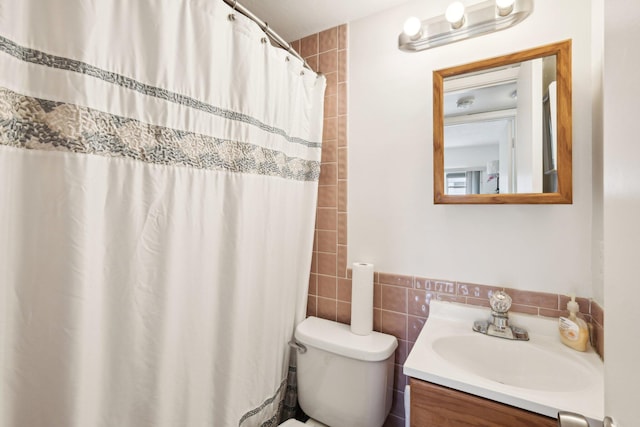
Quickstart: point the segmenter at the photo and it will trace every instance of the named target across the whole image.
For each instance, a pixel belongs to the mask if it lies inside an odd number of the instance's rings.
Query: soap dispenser
[[[571,295],[571,299],[567,304],[567,309],[569,312],[569,317],[559,317],[559,330],[561,339],[564,344],[578,351],[586,351],[589,338],[589,330],[586,321],[579,316],[579,305],[575,300],[575,296]]]

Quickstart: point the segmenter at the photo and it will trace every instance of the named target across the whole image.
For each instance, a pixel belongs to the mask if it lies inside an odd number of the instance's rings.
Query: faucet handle
[[[489,300],[491,308],[495,312],[500,314],[508,312],[511,306],[512,302],[512,298],[508,294],[503,291],[497,291],[492,294]]]

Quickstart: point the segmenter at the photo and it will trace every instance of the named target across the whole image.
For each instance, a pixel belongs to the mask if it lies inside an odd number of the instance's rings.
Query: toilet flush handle
[[[292,340],[288,342],[289,346],[296,349],[299,353],[304,354],[307,350],[306,346],[294,340]]]

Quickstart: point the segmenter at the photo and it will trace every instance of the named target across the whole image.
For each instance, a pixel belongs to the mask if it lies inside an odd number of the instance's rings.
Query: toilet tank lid
[[[309,317],[299,324],[296,329],[295,336],[296,340],[306,346],[310,346],[343,356],[364,361],[383,361],[393,354],[398,345],[397,340],[394,336],[373,331],[369,335],[363,336],[352,333],[349,325],[315,317]]]

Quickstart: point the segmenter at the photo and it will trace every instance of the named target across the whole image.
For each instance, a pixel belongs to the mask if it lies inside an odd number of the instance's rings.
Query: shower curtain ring
[[[236,14],[232,13],[228,15],[229,22],[230,21],[235,21],[235,15]],[[232,12],[236,12],[237,0],[234,0],[234,2],[232,8]]]

